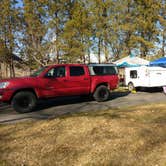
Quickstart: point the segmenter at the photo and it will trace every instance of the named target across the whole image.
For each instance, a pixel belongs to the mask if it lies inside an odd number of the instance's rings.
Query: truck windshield
[[[40,75],[47,67],[45,66],[46,67],[41,67],[41,68],[30,75],[32,77],[36,77]]]

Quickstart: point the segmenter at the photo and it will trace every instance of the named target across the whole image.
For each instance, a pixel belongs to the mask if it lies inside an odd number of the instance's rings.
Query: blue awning
[[[152,66],[157,66],[166,67],[166,57],[163,57],[156,60],[152,61],[151,61],[149,65]]]
[[[117,67],[121,68],[126,67],[137,67],[141,65],[136,64],[130,64],[126,62],[124,62],[122,63],[117,65]]]

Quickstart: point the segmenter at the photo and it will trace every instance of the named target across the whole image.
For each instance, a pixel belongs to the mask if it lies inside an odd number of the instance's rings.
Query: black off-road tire
[[[97,87],[93,95],[94,99],[99,102],[102,102],[108,100],[110,96],[110,92],[106,86],[102,85],[98,87]]]
[[[32,92],[26,91],[21,91],[17,93],[16,93],[13,98],[11,103],[12,105],[12,106],[16,112],[21,113],[27,113],[33,111],[36,106],[37,100],[36,96]]]
[[[135,88],[132,82],[131,81],[128,85],[128,90],[131,91],[135,90]]]

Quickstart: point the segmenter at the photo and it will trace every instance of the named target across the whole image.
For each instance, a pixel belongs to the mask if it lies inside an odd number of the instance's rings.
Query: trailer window
[[[131,70],[130,73],[130,78],[137,78],[137,70]]]

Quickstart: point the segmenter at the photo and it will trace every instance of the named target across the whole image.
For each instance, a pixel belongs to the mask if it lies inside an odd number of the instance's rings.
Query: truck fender
[[[106,86],[109,90],[110,88],[108,83],[101,83],[97,85],[92,87],[91,90],[92,95],[93,94],[97,88],[98,87],[102,85]]]
[[[37,98],[39,98],[37,90],[32,88],[23,88],[15,90],[10,99],[10,103],[11,102],[16,93],[23,91],[29,91],[33,93],[36,97]]]

